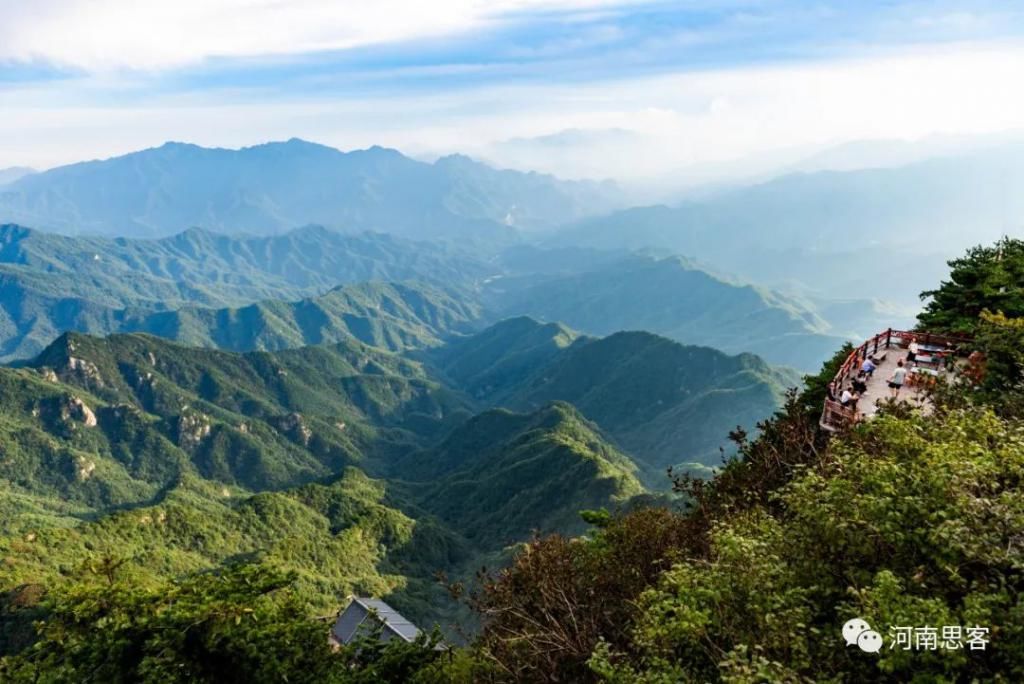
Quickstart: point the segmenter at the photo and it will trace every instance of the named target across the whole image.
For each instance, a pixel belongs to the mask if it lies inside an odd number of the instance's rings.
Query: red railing
[[[874,336],[852,351],[847,357],[830,384],[831,396],[838,396],[844,383],[852,376],[857,374],[865,359],[877,356],[880,349],[884,351],[892,347],[906,348],[912,338],[922,345],[941,345],[954,350],[958,353],[964,353],[964,345],[972,342],[969,336],[931,333],[925,332],[895,330],[891,328]],[[821,425],[827,429],[834,429],[846,427],[856,421],[856,409],[844,406],[838,401],[826,398],[824,404],[821,420]]]

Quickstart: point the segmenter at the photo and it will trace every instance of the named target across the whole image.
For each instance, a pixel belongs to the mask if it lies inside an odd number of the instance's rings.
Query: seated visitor
[[[861,367],[861,371],[869,377],[873,376],[873,372],[877,369],[877,365],[872,357],[868,357],[870,358],[865,359]]]
[[[857,395],[864,394],[867,390],[867,384],[862,380],[858,378],[854,378],[851,383],[854,393],[859,394]]]

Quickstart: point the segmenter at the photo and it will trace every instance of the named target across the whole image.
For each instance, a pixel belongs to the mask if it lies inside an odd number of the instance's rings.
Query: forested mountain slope
[[[446,247],[411,242],[384,235],[346,236],[314,226],[271,237],[225,236],[194,229],[160,240],[114,240],[102,238],[72,238],[10,225],[0,227],[0,359],[28,358],[66,331],[99,333],[149,329],[145,316],[153,312],[186,309],[176,339],[199,342],[218,333],[197,330],[217,324],[204,320],[210,313],[187,313],[202,307],[237,307],[275,299],[277,309],[304,297],[317,296],[340,285],[377,280],[400,281],[411,280],[453,288],[469,287],[493,272],[493,268],[468,255]],[[157,315],[153,332],[174,331],[175,323]],[[256,329],[237,333],[257,338],[262,332]],[[256,342],[250,347],[240,343],[227,348],[257,348]],[[281,333],[295,341],[295,330]]]
[[[622,330],[648,330],[684,343],[712,347],[733,354],[745,351],[758,354],[770,362],[808,370],[818,366],[844,338],[829,333],[830,326],[803,302],[761,288],[731,282],[704,271],[682,257],[659,258],[635,255],[606,263],[584,272],[507,285],[499,280],[492,284],[493,307],[502,316],[528,315],[550,321],[558,321],[592,334],[605,335]]]
[[[471,402],[430,378],[416,362],[355,342],[269,353],[240,354],[190,348],[140,334],[100,338],[66,334],[25,367],[0,369],[1,517],[2,521],[0,585],[8,589],[27,583],[54,587],[84,559],[116,558],[130,564],[137,576],[156,582],[250,558],[277,569],[298,572],[307,599],[316,611],[330,611],[351,591],[387,596],[422,620],[440,620],[454,608],[431,578],[438,571],[471,574],[474,559],[489,558],[538,531],[579,530],[578,510],[622,505],[643,492],[631,463],[569,405],[544,406],[528,416],[492,411],[471,419]],[[4,615],[0,619],[5,650],[25,636],[26,623]],[[479,426],[507,422],[507,429],[478,452]],[[389,476],[393,481],[367,479],[366,471]]]
[[[3,468],[7,480],[27,494],[56,497],[101,512],[117,506],[142,503],[189,471],[224,485],[256,490],[277,489],[327,476],[352,463],[378,464],[468,414],[462,399],[431,381],[412,363],[355,342],[269,354],[241,355],[183,347],[151,337],[132,335],[102,339],[66,334],[27,367],[0,371],[5,388],[6,459]]]
[[[452,528],[477,544],[500,549],[537,531],[580,531],[584,528],[578,511],[622,504],[645,491],[635,476],[636,464],[605,442],[595,425],[589,423],[570,404],[553,402],[525,415],[497,409],[485,412],[464,423],[435,448],[413,454],[402,460],[394,471],[399,478],[423,480],[410,489],[410,496],[422,507],[436,514]]]
[[[651,472],[660,472],[666,466],[693,462],[713,466],[719,464],[723,436],[739,424],[751,426],[777,406],[784,388],[797,384],[795,373],[773,368],[753,355],[729,356],[711,348],[686,346],[646,332],[622,332],[603,338],[580,337],[563,326],[519,318],[506,320],[481,333],[429,352],[427,356],[446,378],[486,405],[497,405],[519,410],[532,410],[551,401],[568,401],[610,434]]]
[[[381,282],[377,281],[341,286],[320,296],[293,302],[268,300],[242,307],[218,309],[191,307],[156,313],[126,313],[115,329],[125,332],[144,332],[192,345],[238,351],[287,349],[354,339],[387,350],[415,349],[437,346],[456,332],[468,330],[482,317],[481,307],[471,294],[413,282]]]

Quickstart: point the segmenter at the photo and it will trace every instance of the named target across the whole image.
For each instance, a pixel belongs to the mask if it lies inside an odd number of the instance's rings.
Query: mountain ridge
[[[1012,229],[1012,217],[1024,212],[1024,145],[1020,141],[885,168],[796,172],[749,185],[730,188],[674,206],[635,207],[583,220],[547,238],[547,244],[626,249],[656,247],[691,256],[749,280],[779,289],[791,279],[819,295],[840,298],[891,298],[896,295],[900,304],[917,306],[917,294],[945,276],[945,261],[978,242],[993,240]]]
[[[300,301],[352,282],[380,280],[399,281],[414,280],[447,288],[469,287],[493,272],[494,267],[456,248],[418,243],[383,234],[343,235],[312,225],[277,236],[226,236],[195,228],[167,238],[148,240],[67,237],[9,224],[0,226],[0,360],[25,358],[37,353],[66,329],[105,334],[125,329],[132,322],[170,310],[196,308],[237,308],[268,300]]]
[[[0,220],[37,225],[65,233],[144,237],[167,235],[197,224],[217,232],[278,233],[298,225],[316,223],[351,232],[371,230],[421,238],[443,237],[500,244],[513,239],[512,226],[528,229],[549,227],[615,206],[622,198],[614,184],[559,180],[549,176],[494,169],[477,161],[450,159],[431,164],[408,158],[396,150],[378,147],[348,152],[294,138],[286,142],[271,142],[235,150],[174,142],[108,159],[80,162],[19,178],[0,190]]]
[[[551,321],[558,321],[595,335],[608,335],[621,330],[648,330],[686,344],[707,346],[733,354],[744,352],[756,353],[775,364],[792,366],[807,371],[814,367],[846,340],[829,332],[830,325],[800,300],[748,284],[730,281],[695,267],[692,261],[680,256],[660,257],[633,255],[605,263],[589,271],[506,285],[501,280],[489,285],[493,293],[505,289],[492,305],[497,317],[528,315]]]
[[[686,346],[672,340],[647,332],[618,332],[603,338],[582,336],[562,326],[522,317],[503,321],[474,336],[456,339],[446,345],[417,355],[483,407],[501,407],[527,413],[552,402],[567,401],[638,460],[646,482],[655,481],[667,466],[695,463],[714,467],[720,459],[724,436],[739,423],[751,427],[779,404],[784,388],[800,383],[795,372],[772,367],[753,354],[730,355],[708,347]]]

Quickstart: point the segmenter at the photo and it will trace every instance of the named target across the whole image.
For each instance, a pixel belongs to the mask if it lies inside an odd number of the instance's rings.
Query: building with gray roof
[[[386,642],[396,638],[412,643],[421,632],[418,628],[386,603],[378,599],[353,597],[347,607],[340,612],[331,630],[331,641],[340,645],[346,645],[359,638],[379,632],[379,640]]]

